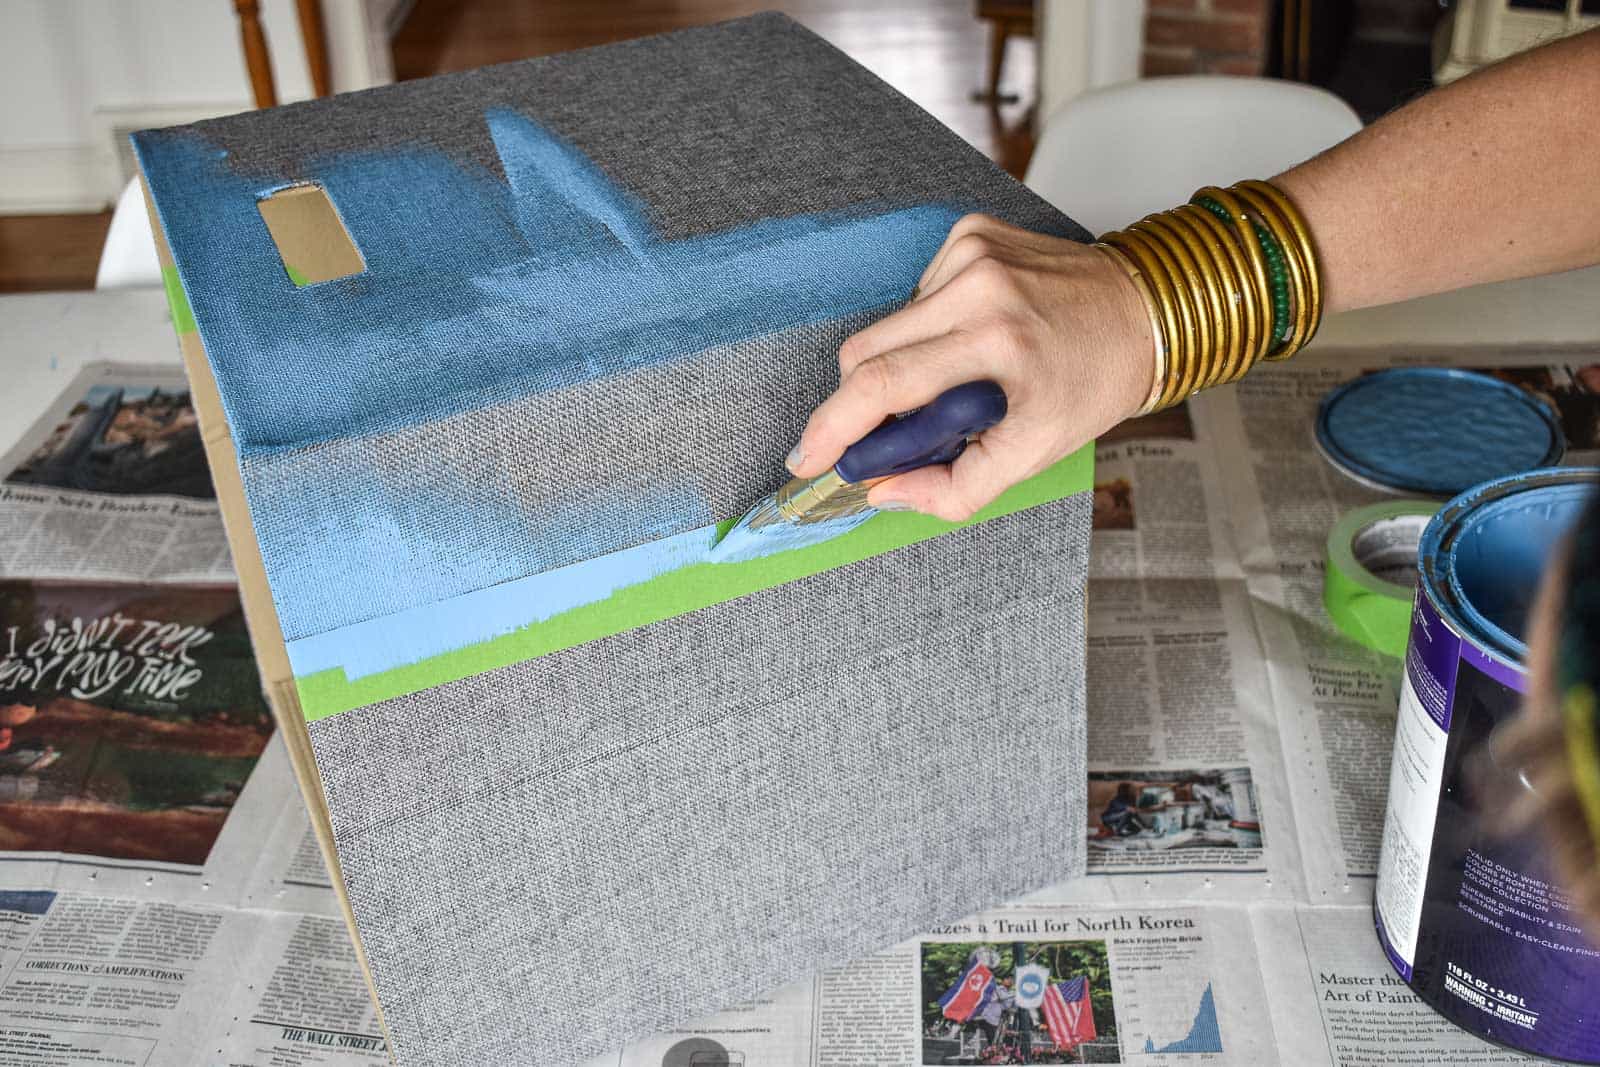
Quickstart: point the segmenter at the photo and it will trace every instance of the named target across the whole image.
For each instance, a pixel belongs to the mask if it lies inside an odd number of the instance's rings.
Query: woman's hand
[[[966,519],[1012,485],[1043,470],[1139,409],[1150,389],[1154,368],[1154,340],[1148,314],[1134,284],[1110,258],[1074,241],[1031,233],[982,214],[959,219],[922,276],[913,299],[905,308],[849,338],[840,349],[841,385],[814,413],[786,464],[796,476],[814,477],[832,466],[846,449],[891,416],[925,404],[950,387],[982,379],[997,381],[1008,397],[1006,419],[971,443],[957,461],[890,478],[870,490],[869,502],[887,510],[917,510],[955,521]]]

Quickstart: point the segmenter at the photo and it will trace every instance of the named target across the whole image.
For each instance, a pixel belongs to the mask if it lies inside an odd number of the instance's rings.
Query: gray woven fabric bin
[[[838,343],[903,299],[950,220],[971,209],[1079,240],[1087,235],[865,70],[785,17],[768,16],[138,136],[137,149],[221,393],[283,635],[289,644],[668,536],[738,514],[782,480],[781,460],[813,407],[836,385]],[[1091,502],[1083,492],[586,644],[324,717],[308,725],[347,889],[398,1059],[405,1064],[567,1064],[620,1046],[630,1038],[734,1004],[1084,869],[1084,603]],[[299,180],[325,183],[366,263],[366,274],[297,291],[261,268],[251,216],[213,210],[225,195],[259,196]],[[799,294],[756,286],[707,304],[648,296],[682,281],[683,261],[647,258],[670,246],[757,258],[807,235],[804,218],[825,228],[883,224],[917,254],[878,260],[794,263]],[[573,245],[638,268],[641,298],[578,286],[525,301]],[[511,204],[518,248],[487,245],[465,209],[426,184],[445,163],[490,205]],[[569,333],[527,340],[519,331],[568,316],[596,303],[580,374]],[[574,213],[563,200],[574,181],[613,186],[638,217],[606,200]],[[373,167],[401,147],[405,165]]]

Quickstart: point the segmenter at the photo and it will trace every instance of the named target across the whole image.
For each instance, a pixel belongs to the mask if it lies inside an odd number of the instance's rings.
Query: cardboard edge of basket
[[[257,538],[246,502],[236,449],[223,411],[220,394],[198,331],[192,324],[192,317],[174,313],[174,325],[238,582],[240,600],[262,683],[310,817],[311,825],[328,870],[392,1063],[394,1045],[345,885],[325,795],[298,696],[282,630],[273,603]],[[143,174],[140,183],[153,232],[159,264],[171,299],[188,299],[176,277],[176,265]]]

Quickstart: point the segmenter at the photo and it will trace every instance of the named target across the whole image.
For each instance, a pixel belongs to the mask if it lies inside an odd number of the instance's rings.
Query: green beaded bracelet
[[[1269,284],[1272,296],[1273,320],[1272,335],[1279,344],[1286,342],[1292,334],[1289,288],[1287,265],[1281,246],[1269,230],[1250,219],[1252,228],[1259,241],[1267,264]],[[1194,202],[1229,224],[1234,221],[1225,207],[1209,197],[1197,197]]]

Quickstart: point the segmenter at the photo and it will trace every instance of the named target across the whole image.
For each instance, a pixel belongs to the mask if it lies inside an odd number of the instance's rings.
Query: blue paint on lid
[[[1450,497],[1489,480],[1559,463],[1566,445],[1555,411],[1529,392],[1484,374],[1448,368],[1405,368],[1388,369],[1359,377],[1326,394],[1320,405],[1316,427],[1317,446],[1336,468],[1366,484],[1399,494]]]

